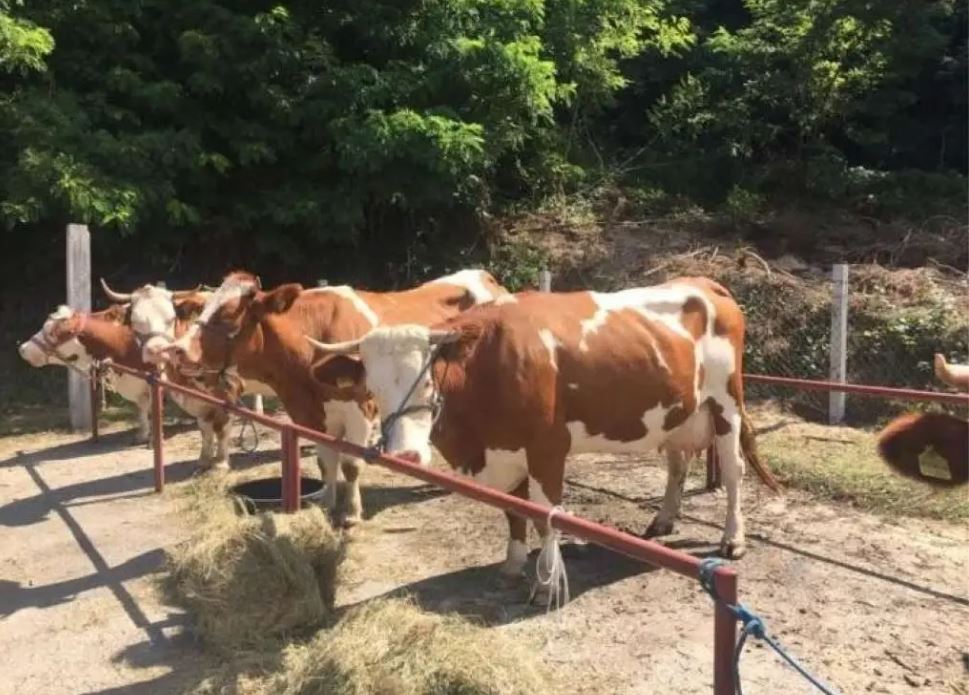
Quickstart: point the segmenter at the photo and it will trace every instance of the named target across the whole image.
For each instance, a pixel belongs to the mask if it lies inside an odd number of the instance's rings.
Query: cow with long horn
[[[778,489],[778,484],[756,455],[753,432],[744,409],[742,370],[745,323],[741,310],[725,288],[705,278],[679,278],[661,286],[630,289],[620,292],[520,293],[471,310],[431,328],[414,325],[376,328],[362,338],[328,345],[310,337],[311,345],[331,356],[315,375],[324,383],[352,385],[373,393],[382,421],[382,449],[428,464],[433,444],[451,466],[491,487],[550,506],[561,504],[566,455],[573,451],[642,453],[657,448],[667,451],[668,475],[664,503],[645,534],[651,536],[670,534],[678,514],[688,463],[693,454],[715,446],[727,492],[727,516],[720,550],[728,557],[740,557],[746,549],[740,490],[745,460],[769,487]],[[525,520],[508,514],[510,534],[504,575],[518,576],[528,555]]]
[[[163,351],[175,338],[174,330],[176,318],[175,303],[182,300],[199,299],[204,302],[204,296],[200,294],[201,285],[191,290],[172,290],[149,284],[144,285],[129,293],[123,293],[113,290],[102,277],[100,283],[105,294],[112,303],[130,303],[129,321],[141,344],[142,358],[146,363],[160,364]]]
[[[170,351],[179,368],[190,374],[238,374],[248,384],[259,383],[273,390],[294,422],[364,445],[371,440],[375,411],[367,392],[338,383],[322,385],[313,377],[318,367],[315,352],[303,338],[304,333],[325,341],[339,341],[359,337],[377,325],[405,323],[431,324],[457,314],[473,306],[508,294],[488,273],[478,270],[464,270],[405,291],[380,293],[357,290],[345,285],[305,289],[299,284],[286,284],[267,291],[255,275],[240,271],[228,275],[184,336],[175,342]],[[326,484],[323,503],[335,513],[337,484],[341,470],[348,486],[343,524],[352,525],[361,520],[363,511],[358,479],[362,461],[355,458],[342,456],[324,447],[317,447],[318,463]]]

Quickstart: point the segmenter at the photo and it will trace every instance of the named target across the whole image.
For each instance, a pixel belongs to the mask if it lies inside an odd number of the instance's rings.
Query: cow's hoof
[[[720,551],[720,555],[725,558],[734,560],[739,559],[746,553],[746,544],[742,541],[725,541],[721,543]]]
[[[671,535],[674,530],[674,525],[673,521],[660,520],[659,517],[655,517],[650,524],[642,537],[648,539]]]
[[[230,468],[228,461],[223,459],[217,461],[212,464],[212,469],[216,471],[227,472],[231,469]]]
[[[360,514],[350,515],[349,514],[342,517],[340,521],[340,526],[345,529],[350,529],[362,523],[362,518]]]

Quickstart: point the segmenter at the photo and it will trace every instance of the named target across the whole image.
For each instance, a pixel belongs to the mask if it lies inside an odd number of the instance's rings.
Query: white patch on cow
[[[479,269],[465,269],[443,277],[431,281],[426,284],[450,284],[465,288],[471,293],[474,298],[476,304],[480,304],[495,300],[495,294],[484,284],[485,272]]]
[[[360,343],[360,355],[365,368],[368,388],[373,394],[382,418],[407,406],[429,405],[433,392],[430,370],[422,371],[430,352],[429,329],[416,325],[391,326],[373,329]],[[431,461],[430,436],[433,424],[430,409],[419,408],[397,419],[388,430],[385,445],[390,453],[413,451],[418,454],[423,465],[428,465]],[[410,397],[404,401],[410,391]]]
[[[368,445],[371,439],[372,430],[376,422],[366,417],[359,404],[355,401],[348,401],[330,400],[323,403],[326,420],[326,432],[331,435],[362,446]]]
[[[671,449],[690,454],[704,450],[712,444],[714,435],[712,416],[707,405],[701,405],[699,409],[692,414],[681,424],[675,429],[668,433],[662,444],[665,449]]]
[[[666,415],[671,408],[664,408],[661,404],[645,412],[641,419],[646,428],[646,435],[639,439],[628,441],[621,441],[609,439],[602,435],[590,435],[582,422],[571,422],[566,425],[572,438],[570,453],[574,454],[583,453],[607,453],[616,454],[639,453],[657,448],[663,442],[665,435],[662,428]]]
[[[500,296],[494,300],[494,305],[514,304],[518,302],[516,295],[509,293]]]
[[[557,348],[560,344],[550,329],[545,328],[539,330],[539,336],[549,353],[551,365],[556,371],[558,370],[557,359]]]
[[[350,302],[354,307],[373,327],[377,326],[380,322],[379,316],[375,312],[354,289],[346,285],[336,286],[314,288],[304,291],[308,293],[329,293],[334,294]]]
[[[132,329],[142,341],[142,358],[145,362],[156,363],[160,361],[160,351],[175,341],[175,326],[176,316],[172,292],[166,289],[150,285],[146,285],[131,293],[130,321]]]
[[[528,496],[530,501],[543,505],[551,507],[554,506],[546,495],[540,483],[533,477],[529,476],[528,483]]]
[[[474,480],[488,487],[505,492],[509,492],[516,488],[527,476],[527,464],[525,455],[522,450],[486,449],[484,455],[485,463],[484,468],[472,476]]]
[[[662,287],[632,288],[613,293],[590,292],[589,295],[598,308],[593,316],[580,322],[582,332],[579,343],[579,349],[585,353],[589,349],[587,339],[602,329],[612,312],[631,309],[648,320],[660,322],[677,334],[692,340],[691,334],[681,323],[682,308],[686,301],[693,295],[708,305],[708,316],[712,313],[712,309],[699,291],[680,286]],[[656,352],[665,368],[661,354]]]

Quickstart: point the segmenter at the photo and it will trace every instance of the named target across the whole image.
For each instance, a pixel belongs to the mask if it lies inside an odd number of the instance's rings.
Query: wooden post
[[[547,269],[542,269],[539,274],[539,290],[543,292],[551,292],[551,272]]]
[[[848,264],[835,264],[832,275],[833,282],[830,358],[830,381],[845,383],[847,376],[846,370],[847,364],[848,299],[849,295],[848,282]],[[832,392],[829,395],[829,424],[840,424],[845,417],[846,403],[846,393]]]
[[[66,276],[67,294],[67,304],[76,311],[88,313],[91,309],[91,267],[90,234],[86,225],[71,224],[67,225],[66,249],[67,272]],[[93,417],[91,397],[87,380],[80,374],[73,370],[68,370],[68,397],[71,427],[75,431],[91,431]]]

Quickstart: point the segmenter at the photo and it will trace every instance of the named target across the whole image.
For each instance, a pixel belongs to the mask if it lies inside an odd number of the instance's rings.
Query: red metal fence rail
[[[293,423],[282,422],[196,390],[160,380],[156,375],[114,364],[110,368],[144,379],[150,384],[152,400],[152,431],[155,489],[160,492],[164,486],[164,460],[162,430],[162,399],[164,390],[174,391],[223,408],[281,433],[283,505],[286,512],[297,511],[300,503],[300,463],[299,442],[302,438],[354,456],[368,457],[371,462],[492,506],[533,520],[544,521],[549,518],[550,508],[478,484],[467,478],[439,471],[390,455],[371,456],[365,448]],[[643,562],[671,570],[695,580],[699,579],[700,558],[668,548],[656,542],[642,539],[570,514],[554,514],[550,524],[559,530]],[[735,695],[736,678],[734,653],[737,637],[736,618],[718,601],[714,614],[714,695]],[[730,605],[738,602],[738,578],[735,568],[722,566],[714,569],[714,585],[720,598]]]
[[[370,456],[371,452],[362,447],[293,423],[286,423],[196,390],[160,380],[156,375],[112,363],[109,368],[144,379],[150,385],[152,409],[152,435],[155,490],[161,492],[164,486],[164,456],[162,430],[163,398],[165,390],[174,391],[223,408],[281,433],[283,507],[286,512],[298,511],[301,496],[299,439],[302,438],[354,456],[364,458],[390,469],[526,518],[542,521],[548,519],[550,508],[479,485],[467,478],[430,469],[391,455]],[[551,525],[557,529],[641,561],[668,569],[694,579],[699,579],[700,560],[695,557],[572,515],[558,514],[551,517]],[[808,390],[837,391],[865,396],[969,406],[969,394],[956,394],[748,374],[744,376],[746,383],[757,383]],[[735,672],[736,618],[718,602],[715,606],[714,635],[714,695],[735,695]],[[714,573],[714,585],[720,597],[728,604],[737,604],[738,578],[734,568],[718,567]],[[711,448],[707,455],[707,488],[711,489],[718,484],[718,468],[715,455]],[[97,438],[96,408],[92,435]],[[92,392],[98,386],[92,379]]]
[[[781,377],[753,374],[744,374],[744,384],[761,384],[788,387],[795,389],[839,392],[887,399],[942,403],[956,405],[969,406],[969,394],[935,392],[922,390],[854,384],[838,382]]]

